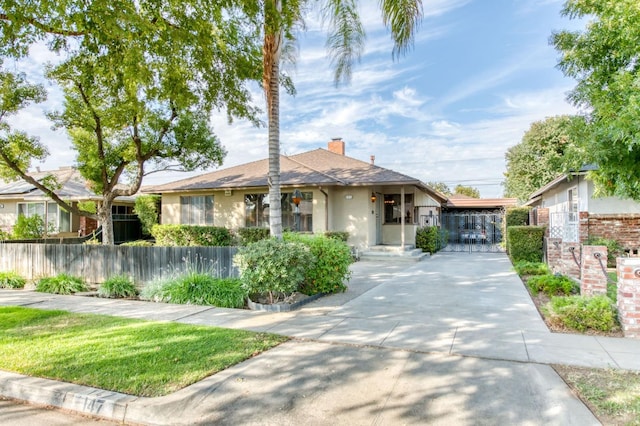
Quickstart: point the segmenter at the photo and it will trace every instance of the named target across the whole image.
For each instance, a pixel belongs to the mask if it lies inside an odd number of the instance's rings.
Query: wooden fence
[[[233,256],[237,251],[237,247],[148,247],[69,244],[0,244],[0,271],[14,271],[28,280],[36,280],[42,277],[54,276],[60,272],[82,277],[89,283],[101,283],[111,276],[124,275],[132,277],[138,285],[190,268],[197,268],[219,277],[229,277],[238,276],[238,272],[233,263]]]

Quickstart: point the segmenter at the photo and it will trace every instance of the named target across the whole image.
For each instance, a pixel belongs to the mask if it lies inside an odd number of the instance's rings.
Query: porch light
[[[300,190],[299,189],[295,189],[293,193],[292,200],[295,205],[298,206],[302,200],[302,194]]]
[[[371,202],[374,203],[375,203],[375,202],[377,198],[374,192],[372,192],[371,197]]]

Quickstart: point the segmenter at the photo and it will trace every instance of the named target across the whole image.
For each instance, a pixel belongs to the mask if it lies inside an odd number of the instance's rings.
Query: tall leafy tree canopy
[[[581,117],[564,115],[552,117],[532,123],[529,129],[524,135],[520,143],[508,149],[506,153],[505,196],[517,198],[521,201],[526,201],[532,193],[555,178],[560,174],[566,171],[568,166],[567,156],[576,147],[573,141],[572,130],[583,121]]]
[[[575,131],[577,139],[583,143],[580,150],[581,155],[578,162],[598,164],[599,170],[593,172],[592,177],[601,193],[640,200],[640,3],[636,0],[568,0],[562,13],[570,18],[582,18],[589,21],[583,31],[563,31],[552,35],[552,42],[560,53],[559,67],[567,76],[577,79],[577,85],[568,98],[583,109],[587,121]]]
[[[55,196],[54,187],[35,180],[26,172],[31,160],[44,158],[47,148],[33,138],[24,138],[0,145],[0,154],[21,153],[19,159],[3,154],[0,168],[4,174],[25,179],[47,193],[67,210],[100,219],[103,225],[105,243],[112,243],[110,208],[115,197],[131,195],[137,192],[145,175],[158,170],[194,170],[222,163],[225,152],[209,125],[209,115],[213,110],[225,109],[229,118],[242,117],[258,122],[245,81],[260,79],[260,56],[259,8],[249,2],[242,8],[235,6],[240,2],[193,0],[118,0],[106,2],[86,2],[78,0],[38,0],[26,3],[2,0],[0,4],[0,53],[5,57],[21,58],[34,43],[44,43],[63,58],[60,63],[48,66],[46,75],[64,90],[64,110],[51,113],[53,121],[68,132],[77,155],[77,167],[102,199],[96,214],[69,205]]]
[[[466,195],[467,196],[474,198],[480,198],[480,192],[478,189],[474,187],[461,185],[459,183],[454,189],[454,194]]]

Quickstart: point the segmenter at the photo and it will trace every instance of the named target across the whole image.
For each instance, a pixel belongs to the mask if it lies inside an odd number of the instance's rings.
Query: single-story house
[[[348,231],[350,244],[361,249],[382,244],[391,245],[411,245],[415,243],[415,230],[419,225],[436,225],[445,197],[418,179],[375,165],[373,156],[369,163],[345,155],[345,142],[338,138],[329,142],[328,149],[318,149],[294,155],[280,155],[283,228],[305,232]],[[268,158],[165,184],[143,188],[143,192],[160,194],[162,198],[162,224],[191,224],[220,226],[232,229],[269,226]],[[300,191],[301,199],[297,207],[293,201],[294,190]]]
[[[590,237],[600,237],[617,240],[625,249],[636,253],[640,247],[640,203],[633,200],[616,197],[594,197],[594,182],[588,178],[588,171],[596,170],[596,166],[585,166],[576,172],[561,175],[532,194],[526,204],[532,207],[531,218],[531,224],[548,225],[549,236],[553,238],[559,238],[567,242],[584,242]]]
[[[31,216],[38,215],[43,216],[50,236],[67,237],[87,235],[97,228],[98,224],[94,220],[78,216],[66,211],[35,186],[23,180],[0,183],[0,230],[10,233],[19,215]],[[55,178],[60,187],[54,192],[64,200],[77,205],[78,202],[93,201],[99,201],[100,197],[88,188],[85,180],[76,169],[69,167],[63,167],[57,170],[47,171],[39,171],[29,174],[39,181],[46,179]],[[131,215],[136,199],[132,197],[118,197],[112,208],[113,215]]]

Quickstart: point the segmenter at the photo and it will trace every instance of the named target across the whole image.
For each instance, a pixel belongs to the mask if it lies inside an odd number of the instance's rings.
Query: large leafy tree
[[[551,117],[532,123],[529,129],[524,134],[520,143],[508,149],[505,155],[506,160],[505,187],[505,196],[517,198],[521,201],[526,201],[532,193],[562,173],[567,170],[567,156],[575,146],[572,135],[572,129],[582,121],[580,117],[564,115]]]
[[[595,163],[600,168],[592,175],[601,193],[640,200],[640,106],[640,3],[636,0],[570,0],[565,3],[563,14],[569,17],[589,20],[583,31],[562,31],[552,35],[552,42],[560,53],[559,67],[566,75],[576,79],[578,83],[568,98],[575,104],[583,108],[587,123],[576,132],[582,142],[582,162]]]
[[[280,86],[284,81],[281,77],[280,67],[291,42],[295,41],[296,31],[301,28],[303,14],[312,2],[303,0],[263,0],[261,4],[264,16],[263,71],[263,87],[267,106],[268,128],[270,223],[271,234],[277,238],[282,238],[282,222],[279,157],[280,153],[279,117]],[[335,70],[334,79],[336,83],[349,81],[353,63],[359,59],[364,48],[365,34],[359,17],[357,0],[325,0],[320,3],[328,29],[327,48]],[[383,21],[390,31],[394,44],[393,57],[396,58],[405,53],[411,46],[420,21],[422,17],[422,0],[380,0],[380,7]]]
[[[454,189],[454,194],[466,195],[467,196],[473,198],[480,198],[480,191],[476,188],[475,187],[460,185],[459,183]]]
[[[225,108],[229,118],[240,117],[255,120],[255,111],[250,105],[250,96],[245,84],[248,79],[258,79],[261,61],[259,32],[251,22],[260,10],[251,5],[239,10],[232,2],[213,2],[202,0],[123,0],[108,2],[85,2],[77,0],[39,0],[27,3],[8,1],[0,2],[0,51],[4,56],[22,57],[34,42],[46,42],[50,49],[62,55],[62,62],[48,69],[47,76],[58,83],[65,93],[64,110],[50,114],[57,126],[66,128],[77,154],[77,167],[101,199],[96,213],[81,210],[56,196],[55,185],[33,179],[27,171],[31,161],[46,156],[46,147],[34,139],[23,137],[0,146],[0,168],[5,175],[22,178],[39,188],[67,210],[99,219],[103,227],[103,243],[113,243],[111,205],[116,197],[132,195],[138,191],[145,175],[160,170],[193,170],[222,163],[224,151],[209,126],[209,115],[213,110]]]

